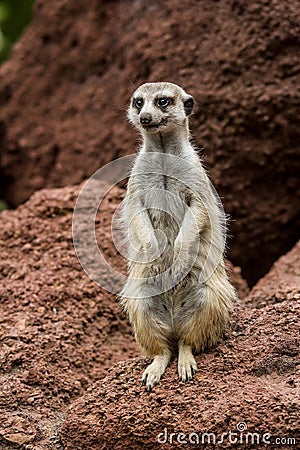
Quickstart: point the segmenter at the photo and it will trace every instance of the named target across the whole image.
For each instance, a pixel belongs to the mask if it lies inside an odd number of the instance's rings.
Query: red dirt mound
[[[21,442],[28,443],[35,437],[37,442],[50,433],[54,433],[53,426],[62,418],[66,406],[71,400],[82,394],[92,381],[103,377],[112,363],[139,354],[126,319],[122,314],[114,296],[102,290],[87,277],[78,262],[72,242],[72,211],[79,191],[77,187],[58,190],[47,190],[36,193],[29,202],[14,211],[5,211],[0,216],[0,340],[1,344],[0,363],[0,449],[3,437],[5,443]],[[98,223],[100,239],[106,243],[110,230],[110,223],[113,210],[120,201],[121,191],[116,190],[114,194],[105,199]],[[118,263],[123,265],[119,256]]]
[[[97,383],[81,398],[72,404],[60,433],[65,450],[76,450],[103,448],[117,450],[127,448],[134,449],[203,448],[235,448],[244,449],[269,448],[275,445],[283,449],[299,447],[300,437],[299,407],[300,353],[299,325],[300,309],[299,294],[295,290],[295,278],[291,278],[290,268],[300,257],[299,245],[278,262],[267,276],[261,280],[248,297],[249,306],[240,306],[236,309],[232,327],[225,340],[215,349],[197,357],[198,371],[194,379],[186,384],[178,381],[176,361],[168,368],[161,381],[150,394],[140,384],[141,374],[149,361],[137,359],[115,365],[104,379]],[[257,309],[250,305],[250,300],[261,291],[266,304]],[[281,274],[276,286],[274,272]],[[274,289],[279,297],[274,299]],[[274,282],[270,288],[270,278]]]
[[[276,303],[284,300],[288,301],[294,299],[300,300],[300,240],[292,250],[280,258],[273,266],[267,275],[257,283],[246,300],[246,303],[257,307],[261,307],[271,303]]]
[[[56,428],[62,423],[67,406],[77,398],[83,395],[88,387],[104,376],[113,363],[141,354],[132,337],[132,332],[125,317],[121,312],[115,296],[103,290],[90,280],[81,267],[75,254],[72,239],[72,214],[79,187],[38,191],[30,200],[15,211],[7,211],[0,213],[0,450],[8,449],[26,445],[23,449],[46,450],[60,446]],[[124,191],[116,187],[110,191],[101,204],[96,220],[97,239],[110,265],[125,273],[125,261],[118,253],[111,240],[111,224],[113,213],[123,197]],[[239,270],[231,266],[233,279],[242,296],[248,287],[239,274]]]
[[[297,53],[300,36],[299,4],[297,0],[283,2],[276,0],[246,2],[242,0],[215,1],[211,0],[165,1],[113,2],[53,0],[51,6],[44,0],[37,0],[33,22],[15,48],[11,58],[0,70],[0,197],[5,198],[12,207],[24,201],[37,189],[77,183],[90,175],[101,165],[120,155],[133,152],[137,138],[125,121],[125,111],[132,90],[144,81],[167,80],[180,84],[194,95],[199,105],[190,125],[196,142],[204,146],[205,163],[232,219],[231,259],[241,267],[251,285],[271,266],[272,262],[291,247],[298,240],[299,201],[298,168],[296,157],[299,146],[299,117],[297,109],[299,102],[299,61]]]

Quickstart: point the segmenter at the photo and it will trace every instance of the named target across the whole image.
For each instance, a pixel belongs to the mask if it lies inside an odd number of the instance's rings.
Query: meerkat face
[[[186,126],[187,118],[192,112],[194,104],[193,97],[185,92],[181,87],[172,83],[164,82],[162,83],[147,83],[142,85],[136,90],[132,96],[130,106],[128,110],[128,117],[131,123],[135,125],[142,133],[153,133],[174,131],[174,128],[179,127]]]

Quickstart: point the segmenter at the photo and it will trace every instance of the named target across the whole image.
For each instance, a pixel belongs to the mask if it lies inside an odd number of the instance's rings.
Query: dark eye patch
[[[164,108],[165,108],[173,103],[173,99],[169,97],[159,97],[161,98],[157,98],[156,103],[159,107]]]
[[[141,110],[142,106],[143,108],[144,100],[141,98],[135,98],[133,101],[133,106],[137,108],[139,110]]]

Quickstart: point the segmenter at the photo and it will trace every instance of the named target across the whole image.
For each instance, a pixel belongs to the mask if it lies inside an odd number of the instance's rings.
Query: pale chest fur
[[[129,192],[132,189],[137,197],[141,207],[145,209],[148,214],[154,229],[159,229],[165,233],[170,244],[176,237],[190,202],[192,195],[192,190],[185,183],[173,176],[169,176],[163,173],[165,168],[156,166],[152,173],[140,174],[135,174],[137,167],[135,167],[129,186]]]

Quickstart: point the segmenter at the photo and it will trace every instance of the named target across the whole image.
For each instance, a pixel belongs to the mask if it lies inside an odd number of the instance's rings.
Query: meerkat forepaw
[[[161,253],[159,244],[154,232],[150,232],[147,240],[142,247],[143,251],[147,256],[147,261],[150,262],[156,259]]]

